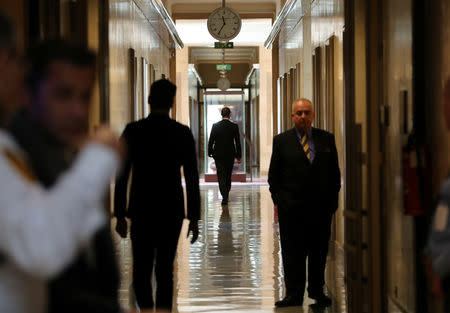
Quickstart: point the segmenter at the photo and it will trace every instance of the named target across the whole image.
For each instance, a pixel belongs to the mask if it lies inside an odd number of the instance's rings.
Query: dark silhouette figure
[[[428,241],[425,250],[425,260],[426,272],[430,281],[431,289],[434,296],[438,299],[443,300],[443,304],[444,312],[450,312],[450,257],[449,253],[450,247],[450,220],[448,212],[450,205],[450,176],[447,177],[442,184],[437,202],[435,206],[428,237]],[[443,91],[443,114],[447,130],[450,130],[450,78],[447,78]]]
[[[10,132],[26,153],[39,182],[46,188],[51,188],[70,166],[77,153],[77,145],[87,137],[90,97],[94,86],[95,76],[95,55],[85,48],[58,40],[42,43],[30,52],[30,70],[27,81],[27,91],[30,96],[30,106],[15,115],[10,123]],[[66,312],[70,313],[87,312],[121,312],[118,300],[119,275],[115,258],[115,253],[108,224],[103,227],[70,266],[49,283],[49,297],[48,304],[49,312]]]
[[[222,121],[215,123],[212,128],[208,145],[208,155],[214,158],[216,167],[220,193],[222,196],[222,204],[227,204],[231,187],[232,169],[233,171],[234,159],[236,158],[238,163],[241,163],[241,148],[239,130],[238,125],[230,121],[231,112],[228,107],[224,107],[221,112],[223,118]]]
[[[324,295],[323,290],[324,282],[324,274],[332,217],[338,206],[338,193],[340,189],[340,174],[337,152],[333,135],[325,131],[310,126],[314,118],[313,106],[309,100],[301,99],[294,103],[293,112],[294,128],[276,136],[273,141],[273,148],[268,179],[273,201],[278,209],[280,235],[286,292],[286,297],[274,305],[278,307],[298,305],[302,305],[306,276],[306,260],[308,256],[308,291],[309,297],[317,300],[319,304],[331,305],[331,299]]]
[[[138,305],[142,309],[157,307],[171,310],[173,293],[173,265],[179,236],[185,215],[183,190],[180,171],[183,166],[187,192],[187,217],[190,222],[188,230],[193,232],[192,243],[198,238],[198,221],[200,213],[200,202],[199,183],[195,145],[192,133],[189,128],[171,119],[168,114],[173,104],[176,88],[170,81],[163,79],[152,83],[149,99],[151,113],[147,118],[128,124],[122,135],[127,145],[129,154],[122,175],[117,179],[115,189],[115,204],[114,211],[117,218],[117,230],[122,237],[126,236],[126,216],[131,219],[131,235],[133,254],[133,285]],[[151,280],[154,267],[156,282],[156,303],[154,303]],[[126,202],[128,179],[132,167],[132,176],[128,207]]]

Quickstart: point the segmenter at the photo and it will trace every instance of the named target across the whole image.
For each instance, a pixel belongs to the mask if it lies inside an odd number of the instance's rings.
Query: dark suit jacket
[[[198,171],[194,138],[189,128],[173,120],[168,115],[152,114],[146,118],[127,125],[122,135],[128,147],[128,156],[122,173],[116,180],[114,208],[116,217],[130,217],[135,225],[140,221],[144,222],[146,227],[164,227],[167,223],[171,224],[176,219],[181,220],[185,217],[184,206],[184,200],[180,169],[183,166],[186,184],[187,198],[187,219],[192,220],[198,220],[200,215],[200,200]],[[133,168],[128,207],[127,204],[127,192],[128,178],[132,167]]]
[[[76,259],[61,273],[49,283],[49,312],[55,312],[76,313],[80,312],[91,313],[103,312],[108,313],[115,313],[120,311],[118,300],[119,274],[117,268],[115,252],[111,237],[110,226],[108,224],[96,233],[90,244],[89,250],[82,251]],[[34,171],[42,185],[47,188],[51,187],[65,170],[69,168],[71,161],[65,156],[63,147],[24,112],[20,112],[12,120],[10,131],[16,140],[27,153]]]
[[[338,193],[340,189],[340,173],[337,152],[334,137],[331,133],[315,128],[312,129],[312,137],[315,147],[315,157],[312,165],[307,158],[295,129],[294,128],[274,137],[273,144],[273,150],[270,164],[268,180],[273,201],[279,208],[287,210],[304,207],[308,208],[313,205],[321,208],[329,213],[334,213],[338,206]]]
[[[238,125],[234,123],[227,119],[223,119],[223,120],[214,124],[212,128],[209,140],[208,147],[208,155],[215,158],[222,159],[228,159],[241,158],[241,147],[240,140],[239,129]]]

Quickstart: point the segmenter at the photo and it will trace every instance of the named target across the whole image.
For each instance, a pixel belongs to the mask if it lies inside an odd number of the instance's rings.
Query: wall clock
[[[217,86],[220,90],[225,91],[229,88],[230,88],[230,81],[225,77],[220,77],[217,82]]]
[[[207,21],[207,25],[209,33],[216,39],[220,41],[225,42],[230,40],[234,38],[239,34],[241,27],[242,22],[240,17],[238,13],[234,10],[228,7],[223,6],[214,10],[209,16]]]

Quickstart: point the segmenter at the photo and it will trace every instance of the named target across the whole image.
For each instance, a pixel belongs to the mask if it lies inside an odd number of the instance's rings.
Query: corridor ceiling
[[[250,64],[259,63],[258,51],[258,47],[244,47],[240,46],[233,49],[225,49],[225,63],[246,63]],[[189,59],[189,63],[193,64],[206,63],[216,63],[222,60],[222,50],[206,47],[190,47]]]
[[[222,5],[222,0],[166,0],[165,5],[168,9],[176,23],[176,20],[206,20],[211,12]],[[226,6],[231,7],[239,13],[242,19],[272,19],[272,23],[280,6],[281,0],[226,0]],[[217,71],[207,64],[217,64],[222,63],[222,49],[215,49],[210,47],[200,46],[191,46],[189,49],[189,63],[196,65],[205,79],[205,85],[215,85],[217,77]],[[232,49],[225,49],[225,64],[235,64],[230,73],[230,77],[234,72],[238,71],[240,76],[238,84],[243,85],[247,72],[252,68],[253,64],[259,63],[259,55],[257,46],[236,46]]]
[[[255,63],[259,63],[258,52],[258,47],[244,47],[240,46],[233,49],[225,49],[225,64],[232,64],[232,69],[226,74],[234,86],[241,86],[245,85],[245,79],[249,71]],[[201,77],[202,77],[205,87],[215,87],[219,74],[215,67],[215,64],[222,64],[222,50],[206,47],[189,47],[189,64],[195,64]]]
[[[171,14],[173,19],[204,19],[216,8],[220,7],[223,3],[219,0],[167,0],[165,4]],[[277,10],[280,4],[280,0],[247,0],[243,1],[237,0],[227,0],[226,5],[236,10],[243,19],[250,18],[275,18]]]

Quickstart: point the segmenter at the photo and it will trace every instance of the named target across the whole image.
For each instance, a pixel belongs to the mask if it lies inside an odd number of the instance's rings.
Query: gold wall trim
[[[282,9],[278,15],[272,27],[272,29],[269,35],[264,44],[265,48],[269,48],[272,44],[281,29],[281,27],[289,14],[297,3],[298,0],[287,0],[284,5]]]

